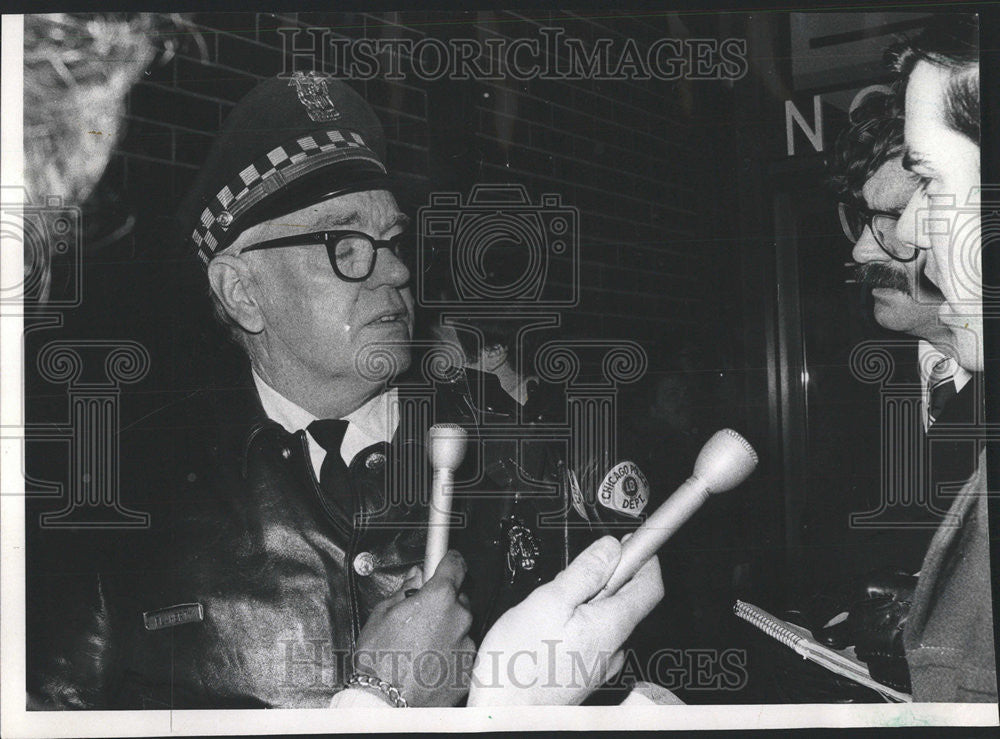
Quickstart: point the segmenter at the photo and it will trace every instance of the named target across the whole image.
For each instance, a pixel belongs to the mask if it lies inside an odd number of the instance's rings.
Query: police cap
[[[203,265],[231,244],[240,233],[254,225],[339,195],[365,190],[386,189],[393,185],[385,164],[385,137],[379,120],[365,100],[344,82],[322,74],[296,72],[292,76],[266,79],[239,101],[224,123],[197,178],[180,207],[178,218],[182,238],[198,255]]]

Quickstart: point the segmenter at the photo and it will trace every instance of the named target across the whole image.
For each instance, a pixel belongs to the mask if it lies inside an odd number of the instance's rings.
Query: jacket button
[[[373,554],[369,552],[362,552],[355,557],[353,561],[353,568],[358,575],[363,576],[368,576],[375,570],[375,558]]]
[[[365,465],[367,469],[372,470],[382,467],[385,464],[386,458],[384,454],[379,452],[374,452],[368,456],[365,461]]]
[[[291,449],[287,447],[283,447],[281,451],[281,455],[283,459],[288,460],[291,456]]]

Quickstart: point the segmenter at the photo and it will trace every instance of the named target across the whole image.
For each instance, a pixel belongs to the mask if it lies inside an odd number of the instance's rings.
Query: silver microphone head
[[[428,453],[433,470],[445,469],[454,471],[461,463],[463,459],[467,440],[467,432],[461,426],[451,423],[434,424],[428,431]]]
[[[758,464],[758,455],[749,442],[737,432],[727,428],[716,432],[704,445],[696,460],[694,467],[694,474],[705,486],[709,493],[713,494],[730,490],[740,484],[751,474]]]

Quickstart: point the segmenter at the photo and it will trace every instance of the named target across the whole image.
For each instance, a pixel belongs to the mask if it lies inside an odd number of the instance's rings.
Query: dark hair
[[[475,333],[466,326],[459,326],[458,339],[469,361],[478,361],[478,350],[498,345],[502,346],[508,350],[508,358],[514,363],[517,352],[516,342],[516,326],[509,321],[482,319],[471,320],[467,319],[463,322],[469,324],[481,331],[483,336],[483,342],[481,348],[477,344]]]
[[[863,201],[862,192],[864,185],[879,168],[888,161],[902,154],[904,146],[904,124],[895,93],[872,91],[851,113],[849,127],[838,136],[828,161],[828,185],[840,199]]]
[[[905,94],[905,86],[913,70],[921,60],[950,71],[951,77],[945,92],[944,108],[945,120],[949,126],[979,145],[981,141],[979,75],[979,29],[976,15],[956,15],[935,16],[931,24],[918,36],[891,47],[888,53],[893,66],[901,76],[903,83],[901,94]]]
[[[524,323],[514,320],[509,320],[475,317],[464,317],[460,324],[456,326],[459,342],[469,361],[479,361],[479,350],[499,345],[507,350],[507,361],[516,369],[520,369],[523,374],[533,374],[535,370],[534,358],[538,348],[547,339],[548,331],[530,331],[518,337],[518,332]],[[482,332],[482,346],[479,346],[473,327]],[[524,363],[522,367],[518,367],[519,361]]]

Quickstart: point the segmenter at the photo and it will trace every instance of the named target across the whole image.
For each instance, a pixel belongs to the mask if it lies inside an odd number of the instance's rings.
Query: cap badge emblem
[[[311,120],[315,122],[328,122],[340,118],[341,114],[336,108],[330,96],[327,86],[328,77],[314,71],[302,72],[297,71],[290,78],[289,85],[295,85],[299,101],[304,105]]]

